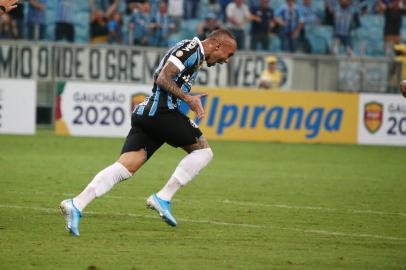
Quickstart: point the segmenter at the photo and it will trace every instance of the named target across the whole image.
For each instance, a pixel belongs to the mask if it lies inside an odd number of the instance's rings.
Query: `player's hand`
[[[196,116],[200,119],[204,118],[204,110],[201,102],[201,98],[207,96],[208,94],[206,93],[202,93],[204,94],[192,95],[187,95],[187,98],[185,98],[185,101],[189,106],[192,111],[195,112]]]
[[[6,9],[5,10],[6,13],[17,7],[17,0],[0,0],[0,6],[2,6]]]

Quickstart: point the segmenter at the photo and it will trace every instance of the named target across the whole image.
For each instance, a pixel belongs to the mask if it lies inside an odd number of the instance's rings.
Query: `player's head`
[[[205,48],[206,54],[206,61],[208,66],[212,66],[218,63],[220,64],[227,63],[229,58],[232,57],[236,49],[236,43],[235,39],[232,34],[228,30],[224,29],[219,29],[212,32],[204,41],[205,44],[207,44],[207,51]]]

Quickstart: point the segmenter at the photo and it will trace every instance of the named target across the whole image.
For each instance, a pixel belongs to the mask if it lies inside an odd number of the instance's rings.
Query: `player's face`
[[[236,45],[234,40],[229,40],[228,41],[221,44],[216,44],[216,49],[210,56],[207,60],[207,64],[209,67],[218,64],[228,63],[229,60],[233,55],[236,49]]]

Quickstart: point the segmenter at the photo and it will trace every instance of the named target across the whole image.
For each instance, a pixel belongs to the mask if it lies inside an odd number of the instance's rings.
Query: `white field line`
[[[313,210],[331,212],[343,212],[360,214],[383,215],[396,215],[406,217],[406,213],[398,212],[389,212],[372,210],[366,209],[367,210],[351,209],[343,209],[333,208],[314,206],[300,206],[281,204],[266,204],[244,201],[246,202],[240,202],[228,200],[222,200],[218,201],[219,203],[237,205],[245,206],[260,207],[264,207],[283,208],[288,209],[309,210]],[[134,199],[145,200],[148,198],[140,197],[130,197],[122,196],[106,195],[106,197],[114,199]],[[72,197],[76,194],[67,193],[62,194],[65,196]],[[174,199],[175,203],[178,200]]]
[[[239,202],[226,199],[227,200],[222,200],[218,201],[219,203],[236,205],[245,206],[260,207],[281,208],[288,209],[309,210],[331,212],[344,212],[356,214],[362,214],[379,215],[383,216],[388,215],[393,215],[397,216],[406,217],[406,213],[400,212],[391,212],[381,211],[366,209],[363,210],[359,209],[344,209],[334,208],[315,206],[307,206],[280,204],[268,204],[252,202],[247,201]],[[148,198],[146,197],[118,196],[108,194],[103,197],[114,199],[144,200],[144,201]],[[78,194],[68,193],[63,193],[62,196],[70,197],[70,198],[75,196]],[[42,192],[35,192],[35,194],[42,194]],[[181,201],[181,200],[174,199],[174,202]],[[14,193],[23,194],[20,192],[11,192]],[[56,196],[58,194],[52,194]]]
[[[396,241],[406,241],[406,238],[399,237],[393,236],[386,236],[370,234],[360,233],[349,233],[321,230],[303,229],[297,228],[281,227],[277,227],[265,225],[261,225],[238,223],[233,223],[217,221],[204,220],[182,219],[177,220],[188,223],[207,224],[223,226],[232,226],[248,228],[253,228],[278,230],[285,230],[303,233],[306,234],[315,234],[331,236],[338,236],[354,238],[368,238],[385,240]],[[59,209],[39,207],[22,206],[6,204],[0,204],[0,208],[19,209],[33,210],[42,212],[53,213],[60,212]],[[111,212],[90,212],[90,211],[85,214],[94,215],[126,216],[140,218],[157,219],[157,216],[143,215],[138,215],[129,213]]]
[[[370,210],[345,209],[331,208],[326,207],[310,206],[297,206],[281,204],[265,204],[250,202],[239,202],[227,200],[222,200],[221,203],[239,205],[243,206],[266,207],[282,208],[291,209],[310,210],[314,210],[334,212],[338,212],[343,211],[351,213],[363,214],[386,215],[397,215],[401,216],[406,217],[406,213],[398,212],[389,212]]]

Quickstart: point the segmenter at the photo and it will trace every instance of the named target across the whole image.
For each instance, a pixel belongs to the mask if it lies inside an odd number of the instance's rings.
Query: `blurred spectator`
[[[378,0],[376,7],[377,12],[384,13],[385,18],[384,31],[384,40],[385,52],[387,55],[391,54],[394,43],[395,44],[401,43],[401,33],[402,19],[402,15],[406,15],[405,8],[406,2],[405,0],[402,8],[400,0],[392,0],[386,4],[382,1]]]
[[[183,18],[184,12],[183,14],[184,8],[183,10],[184,0],[168,0],[168,13],[173,22],[175,23],[176,31],[178,31],[181,29],[181,25]]]
[[[340,0],[338,5],[334,8],[334,35],[333,54],[340,54],[340,44],[343,45],[348,55],[352,55],[351,35],[352,25],[356,11],[350,5],[349,0]]]
[[[256,16],[260,18],[260,21],[253,21],[251,24],[251,42],[250,46],[251,50],[257,50],[259,44],[262,50],[269,50],[269,35],[271,32],[273,25],[273,16],[274,18],[273,10],[269,6],[269,0],[260,0],[259,6],[251,8],[251,13]]]
[[[357,9],[357,13],[360,15],[366,15],[364,14],[368,13],[369,0],[354,0],[358,2],[354,3],[356,5]]]
[[[175,31],[175,25],[172,21],[168,14],[168,6],[166,2],[165,1],[161,1],[159,5],[159,10],[157,15],[153,18],[154,28],[151,45],[161,47],[167,47],[168,45],[168,39],[171,33]]]
[[[400,43],[393,46],[395,47],[393,48],[395,53],[397,62],[401,63],[400,67],[401,69],[400,73],[400,77],[404,79],[406,78],[406,44]],[[396,86],[397,86],[399,81],[397,79],[396,82]]]
[[[161,0],[149,0],[150,4],[151,15],[153,15],[153,16],[159,12],[159,7]],[[166,0],[165,0],[166,2],[168,1]]]
[[[127,15],[131,15],[134,11],[138,9],[139,4],[144,2],[144,0],[126,0],[126,13]]]
[[[280,26],[279,35],[281,40],[282,50],[288,52],[296,52],[298,38],[304,23],[303,18],[299,9],[294,2],[294,0],[287,0],[285,4],[280,7],[276,12],[276,19],[275,19]]]
[[[298,7],[300,11],[303,18],[303,21],[305,25],[315,25],[320,24],[321,21],[317,12],[313,6],[313,1],[311,0],[303,0],[303,2],[300,6],[299,4]]]
[[[8,13],[10,16],[14,24],[15,22],[17,29],[18,32],[16,37],[14,37],[18,39],[22,39],[25,37],[24,16],[24,7],[23,3],[18,3],[16,8],[12,10]]]
[[[46,11],[47,0],[30,0],[28,7],[27,21],[28,39],[33,40],[43,40],[45,39],[46,29],[46,16],[45,9]]]
[[[208,0],[208,7],[209,11],[215,13],[217,15],[219,15],[221,11],[221,8],[219,2],[218,4],[218,0]]]
[[[107,26],[108,30],[108,43],[111,44],[120,44],[123,42],[122,25],[123,24],[122,17],[121,13],[119,11],[115,11],[112,16],[112,17],[108,22]]]
[[[200,0],[184,0],[184,19],[193,19],[197,18],[197,12],[199,9]]]
[[[304,52],[309,53],[311,52],[310,44],[306,36],[306,28],[311,28],[321,23],[321,21],[315,9],[312,4],[314,2],[311,0],[303,0],[303,4],[299,5],[298,6],[303,18],[304,26],[301,31],[300,33],[299,40],[299,47],[301,47],[302,48]]]
[[[0,16],[8,12],[17,7],[17,0],[0,0]]]
[[[88,0],[90,11],[101,10],[105,11],[106,10],[109,8],[111,0]]]
[[[65,39],[70,42],[74,42],[75,40],[74,16],[75,10],[75,0],[56,0],[56,11],[55,20],[56,24],[55,27],[55,41],[57,41]]]
[[[198,27],[198,37],[201,41],[202,40],[206,39],[209,34],[215,30],[219,29],[220,27],[217,17],[215,13],[209,12],[206,18],[206,19],[201,22]]]
[[[281,86],[282,78],[282,74],[279,70],[277,66],[277,58],[273,56],[269,56],[266,60],[267,64],[267,67],[262,73],[259,80],[259,88],[268,89],[277,89]]]
[[[338,5],[338,0],[325,0],[324,7],[324,15],[323,24],[328,25],[334,26],[334,6]]]
[[[237,49],[241,50],[245,48],[245,29],[247,25],[248,21],[255,21],[260,22],[261,18],[257,16],[252,15],[248,7],[244,2],[244,0],[235,0],[226,7],[227,22],[227,26],[234,36],[236,40],[237,44]]]
[[[118,10],[118,6],[120,2],[120,0],[88,0],[90,12],[91,17],[93,15],[91,14],[99,10],[103,12],[105,17],[108,18],[110,18],[114,12],[116,12]]]
[[[90,15],[90,44],[106,43],[107,41],[108,36],[107,19],[104,14],[105,13],[101,10],[96,10],[98,11],[93,11]]]
[[[234,1],[232,0],[219,0],[220,10],[220,14],[221,18],[225,24],[227,22],[226,9],[228,5],[232,2]]]
[[[152,23],[152,18],[150,14],[150,6],[149,2],[139,3],[139,10],[137,10],[132,14],[129,25],[130,31],[133,30],[133,45],[149,46],[149,41],[151,37],[152,28],[154,27]]]
[[[11,17],[9,14],[5,14],[0,17],[0,39],[14,39],[18,38],[18,31],[16,23]]]

